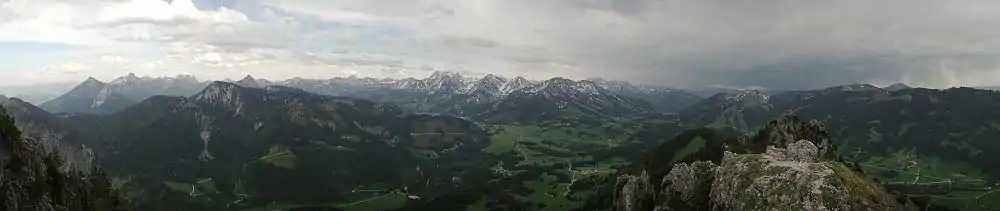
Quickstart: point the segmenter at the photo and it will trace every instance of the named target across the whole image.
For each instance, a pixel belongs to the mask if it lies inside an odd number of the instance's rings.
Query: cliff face
[[[84,173],[75,166],[70,166],[61,158],[60,151],[47,150],[45,144],[32,139],[24,138],[22,132],[16,128],[14,119],[9,115],[6,107],[0,104],[0,210],[22,210],[26,211],[43,210],[130,210],[129,202],[123,199],[116,188],[112,188],[112,183],[99,168],[92,169],[89,173]]]
[[[675,162],[667,164],[669,171],[664,175],[651,175],[648,171],[664,171],[645,167],[630,174],[624,174],[619,177],[615,189],[613,205],[615,210],[771,210],[777,208],[796,210],[916,210],[915,206],[903,197],[898,200],[862,172],[841,161],[834,154],[823,125],[817,122],[803,122],[792,116],[783,116],[770,122],[756,134],[728,141],[705,141],[698,137],[690,139],[675,139],[670,142],[689,142],[672,154]],[[705,143],[712,144],[723,144],[724,151],[710,150],[719,147],[704,147]],[[720,160],[702,159],[715,156],[704,156],[712,153],[722,153]]]

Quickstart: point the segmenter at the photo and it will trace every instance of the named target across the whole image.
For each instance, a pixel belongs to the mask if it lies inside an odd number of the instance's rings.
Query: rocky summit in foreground
[[[700,130],[684,133],[650,154],[642,165],[617,178],[611,204],[614,210],[770,210],[779,209],[790,210],[917,210],[917,206],[907,198],[890,194],[886,190],[853,164],[846,163],[836,156],[824,126],[817,122],[802,122],[793,116],[785,115],[771,121],[755,134],[735,139],[722,139],[708,130]]]

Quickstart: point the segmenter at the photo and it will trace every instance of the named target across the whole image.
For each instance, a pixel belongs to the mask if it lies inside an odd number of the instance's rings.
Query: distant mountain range
[[[451,72],[436,72],[424,79],[409,78],[396,80],[352,77],[327,79],[309,79],[295,78],[276,82],[260,79],[255,79],[249,75],[233,83],[246,87],[287,86],[301,89],[319,94],[354,97],[380,102],[387,102],[399,104],[415,112],[445,113],[463,115],[475,115],[488,109],[489,105],[500,103],[514,92],[523,95],[545,90],[545,94],[567,95],[578,94],[573,98],[586,99],[585,95],[606,95],[606,99],[632,98],[645,100],[648,105],[638,106],[644,109],[662,112],[672,112],[690,106],[702,98],[678,89],[641,85],[633,85],[626,82],[599,79],[575,81],[562,78],[555,78],[544,81],[533,81],[522,77],[508,78],[492,75],[479,78],[470,78]],[[43,103],[41,107],[53,113],[114,113],[155,95],[181,96],[190,96],[209,83],[197,81],[193,76],[162,77],[158,78],[140,77],[130,74],[108,83],[89,78],[64,95]],[[545,88],[567,86],[565,89]]]
[[[358,189],[381,189],[383,194],[405,201],[407,196],[430,199],[466,186],[485,182],[491,174],[487,168],[491,163],[483,149],[489,144],[489,138],[482,127],[459,118],[428,115],[406,115],[397,106],[358,99],[320,95],[289,87],[273,86],[254,88],[227,82],[212,82],[201,91],[189,97],[154,96],[112,115],[78,115],[67,117],[67,122],[87,131],[93,139],[107,140],[108,149],[101,154],[111,172],[129,177],[127,190],[141,190],[146,193],[135,200],[144,209],[167,207],[189,210],[220,210],[264,206],[274,201],[302,204],[318,204],[347,201],[368,193],[354,193]],[[330,176],[338,179],[321,179]]]
[[[592,81],[575,81],[563,78],[553,78],[538,85],[516,90],[480,115],[489,115],[485,119],[503,122],[534,122],[554,120],[561,121],[574,121],[634,116],[652,112],[652,106],[641,99],[615,94]]]
[[[12,85],[0,84],[0,95],[5,95],[9,97],[14,97],[33,104],[38,105],[47,101],[55,98],[65,93],[80,83],[75,81],[72,82],[41,83],[28,85]]]
[[[193,76],[186,76],[151,78],[147,77],[141,78],[133,74],[117,78],[109,83],[99,81],[91,77],[65,94],[41,104],[40,107],[50,112],[57,113],[114,113],[145,99],[157,95],[185,96],[193,94],[204,87],[208,83],[197,81]]]
[[[90,165],[93,160],[105,166],[141,210],[183,209],[188,210],[290,209],[353,210],[646,210],[667,207],[698,210],[705,208],[766,210],[770,207],[737,203],[746,200],[788,205],[791,192],[768,192],[769,199],[754,194],[706,190],[706,186],[737,190],[749,185],[759,190],[802,189],[783,179],[773,185],[747,178],[783,178],[798,181],[823,177],[831,189],[798,194],[824,206],[851,209],[869,205],[910,210],[913,205],[936,209],[988,204],[995,182],[1000,180],[1000,173],[988,151],[999,149],[1000,123],[991,111],[1000,106],[1000,92],[969,88],[935,89],[915,88],[902,84],[879,87],[867,84],[851,84],[814,90],[778,91],[721,89],[703,98],[689,91],[599,79],[575,80],[559,77],[539,81],[490,75],[473,78],[450,72],[437,72],[426,78],[389,79],[357,78],[265,80],[247,76],[237,80],[203,82],[189,76],[150,78],[131,74],[106,83],[90,78],[64,95],[38,107],[17,98],[0,98],[26,136],[42,140],[48,149],[55,149],[74,165]],[[950,195],[960,192],[979,195],[975,203],[927,197]],[[823,198],[833,193],[870,198]],[[801,121],[786,114],[824,123]]]

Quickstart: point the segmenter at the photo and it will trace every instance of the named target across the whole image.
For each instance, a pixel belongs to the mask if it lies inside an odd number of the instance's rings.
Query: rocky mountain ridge
[[[82,134],[61,123],[59,118],[29,103],[17,98],[6,98],[0,94],[0,105],[6,108],[7,115],[14,120],[14,124],[19,130],[21,135],[25,138],[29,139],[38,144],[41,150],[47,152],[58,151],[65,166],[83,171],[89,171],[93,166],[91,165],[96,159],[94,155],[93,147],[94,142],[87,138]]]
[[[237,81],[225,80],[246,87],[260,88],[273,85],[293,87],[320,94],[355,97],[380,102],[390,102],[412,107],[419,112],[465,114],[442,104],[454,104],[454,102],[496,102],[519,90],[526,89],[536,91],[545,89],[546,83],[519,77],[508,78],[490,74],[479,78],[467,77],[458,73],[438,71],[423,79],[410,78],[400,79],[379,79],[364,77],[339,77],[328,79],[312,79],[294,78],[281,81],[271,81],[263,79],[256,79],[249,75]],[[106,84],[90,77],[71,91],[40,106],[53,113],[75,112],[88,113],[112,113],[155,95],[188,96],[205,87],[209,82],[199,81],[192,76],[183,75],[172,77],[148,78],[129,74]],[[598,78],[578,81],[566,79],[560,82],[576,84],[571,88],[588,93],[604,93],[648,100],[653,105],[653,109],[664,112],[675,111],[693,104],[701,98],[677,89],[645,85],[634,85],[620,81],[611,81]]]
[[[378,189],[381,194],[401,200],[433,199],[442,194],[484,182],[490,173],[482,160],[489,155],[480,151],[489,144],[486,132],[476,124],[458,118],[428,115],[406,115],[395,105],[342,97],[325,96],[290,87],[270,86],[256,88],[221,81],[210,83],[201,91],[189,97],[155,96],[117,113],[100,118],[82,116],[69,120],[82,124],[105,125],[94,129],[92,135],[108,141],[110,147],[100,155],[106,158],[108,169],[116,175],[128,178],[125,186],[140,208],[182,207],[187,210],[216,210],[261,207],[275,201],[304,205],[319,204],[345,204],[362,195],[352,191],[359,188]],[[320,179],[335,174],[336,180]],[[211,187],[198,181],[210,181]],[[178,187],[196,187],[181,191]]]
[[[181,75],[176,77],[163,77],[157,78],[139,77],[131,73],[107,83],[90,77],[65,94],[41,104],[40,107],[52,113],[114,113],[148,98],[157,95],[185,96],[195,93],[208,83],[198,81],[192,76]]]
[[[118,190],[114,188],[111,180],[98,168],[73,164],[67,164],[62,158],[62,151],[48,143],[40,143],[34,139],[24,136],[33,136],[29,134],[24,134],[18,129],[18,125],[32,125],[36,123],[21,123],[9,114],[6,107],[13,107],[24,102],[5,102],[0,107],[0,194],[0,210],[132,210],[129,203]],[[17,112],[24,114],[24,110],[31,110],[31,108],[20,107]],[[18,98],[10,101],[20,101]]]
[[[890,209],[896,206],[882,202],[895,196],[854,194],[858,190],[876,193],[894,191],[910,195],[914,203],[924,206],[930,201],[939,207],[989,206],[991,174],[996,176],[988,150],[1000,147],[990,140],[999,133],[989,112],[1000,100],[994,92],[965,88],[938,90],[915,88],[892,91],[864,84],[845,85],[818,90],[786,92],[775,94],[751,90],[714,95],[674,117],[648,116],[649,121],[627,117],[655,110],[646,101],[615,93],[615,87],[596,80],[549,79],[505,93],[504,89],[519,81],[496,76],[471,79],[469,87],[455,74],[441,74],[433,80],[406,80],[403,86],[384,79],[339,78],[337,82],[312,86],[307,78],[275,83],[246,76],[242,82],[212,82],[187,97],[153,96],[115,113],[102,115],[49,115],[88,133],[98,155],[111,161],[108,168],[126,184],[126,191],[144,208],[173,207],[184,202],[187,209],[224,207],[259,208],[275,201],[291,206],[328,208],[349,205],[366,197],[353,191],[373,189],[387,197],[410,208],[445,207],[458,210],[473,203],[492,208],[525,209],[529,208],[562,209],[579,208],[598,188],[595,182],[610,176],[607,205],[626,210],[668,208],[696,210],[729,209],[749,210],[788,206],[810,209],[856,209],[853,204]],[[478,125],[463,119],[432,115],[410,115],[406,103],[418,103],[440,107],[428,110],[454,109],[484,120],[491,137]],[[943,190],[974,191],[984,199],[965,205],[922,196],[949,194]],[[698,127],[706,125],[758,134],[741,138],[727,138],[714,132],[688,131],[668,141],[684,127]],[[371,98],[409,100],[397,105],[347,97],[331,97],[299,87],[361,95]],[[823,125],[779,117],[790,112],[827,123]],[[825,193],[876,198],[876,203],[859,202],[851,197],[831,198]],[[111,83],[123,86],[146,79],[138,77],[124,77]],[[807,198],[807,204],[786,200],[789,192]],[[888,185],[884,189],[867,177],[874,175]],[[495,179],[485,182],[491,172],[513,180]],[[47,114],[27,107],[25,114]],[[626,177],[614,178],[623,165]],[[846,156],[861,163],[841,162]],[[465,194],[480,190],[496,194]],[[650,159],[639,159],[650,149]],[[338,181],[328,181],[329,175],[337,175]],[[894,172],[876,169],[899,167]],[[775,117],[775,123],[759,124]],[[758,192],[778,198],[761,197]],[[742,180],[765,177],[769,180]],[[812,194],[817,187],[823,194]]]
[[[652,106],[646,102],[639,99],[612,93],[594,82],[585,80],[581,81],[575,81],[565,78],[557,77],[543,82],[538,85],[514,91],[506,97],[479,114],[483,118],[503,122],[526,122],[557,121],[566,122],[589,121],[604,119],[610,119],[648,114],[653,112]]]

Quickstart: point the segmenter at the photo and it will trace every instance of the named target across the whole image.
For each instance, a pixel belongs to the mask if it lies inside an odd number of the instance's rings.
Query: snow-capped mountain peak
[[[464,77],[460,74],[460,73],[448,71],[435,71],[426,79],[433,80],[440,80],[448,78],[452,79],[459,78],[459,79]]]
[[[395,79],[378,79],[369,77],[349,76],[326,79],[312,79],[294,78],[281,81],[272,82],[247,75],[238,81],[228,80],[231,84],[249,88],[261,88],[274,85],[292,87],[323,94],[346,96],[370,97],[371,100],[407,103],[418,101],[423,98],[435,101],[454,100],[489,103],[503,100],[513,93],[531,94],[538,92],[547,96],[557,96],[580,100],[592,98],[606,100],[623,96],[631,98],[652,96],[656,97],[677,95],[649,94],[657,88],[629,84],[628,82],[599,79],[577,81],[561,77],[553,78],[543,81],[536,81],[521,77],[508,78],[490,73],[478,78],[467,77],[455,72],[437,71],[422,79],[415,78]],[[200,82],[192,76],[188,75],[144,79],[132,74],[115,79],[115,84],[106,84],[91,78],[78,88],[90,90],[81,95],[88,100],[120,98],[130,102],[138,102],[155,95],[182,96],[190,96],[201,91],[210,82]],[[391,96],[366,96],[370,93],[377,93],[381,91],[393,91]]]
[[[506,94],[502,92],[502,89],[507,86],[508,80],[505,78],[500,77],[492,74],[488,74],[481,79],[473,82],[467,92],[471,93],[475,92],[479,92],[488,94],[496,96],[497,95],[502,95]]]
[[[741,90],[736,93],[729,95],[726,99],[730,104],[734,104],[738,103],[746,105],[750,104],[759,105],[767,105],[769,100],[770,96],[765,94],[758,90]]]
[[[513,79],[509,80],[499,91],[500,91],[500,95],[506,95],[512,92],[532,86],[533,86],[533,82],[526,79],[526,78],[518,76]]]
[[[580,93],[588,95],[596,95],[601,94],[605,91],[594,82],[585,80],[581,81],[573,81],[573,80],[561,77],[556,77],[545,81],[536,86],[525,89],[525,91],[531,93],[544,92],[552,94],[553,93],[567,94],[576,93]]]
[[[444,92],[454,92],[462,90],[467,90],[466,81],[461,74],[453,72],[436,71],[428,78],[423,80],[425,85],[423,88],[433,93]]]
[[[499,85],[507,83],[507,79],[502,77],[497,76],[492,74],[489,74],[485,76],[479,81],[486,84]]]
[[[574,89],[575,87],[578,91],[592,95],[595,95],[603,93],[604,89],[593,81],[585,80],[578,82],[574,84]]]

